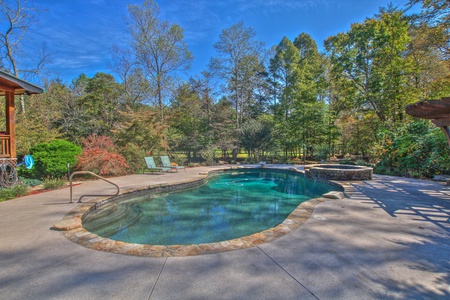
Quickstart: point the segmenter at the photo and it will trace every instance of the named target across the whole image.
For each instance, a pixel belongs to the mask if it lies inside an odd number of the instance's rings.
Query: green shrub
[[[129,172],[132,173],[138,172],[142,170],[145,166],[144,157],[147,156],[145,151],[139,148],[139,146],[135,144],[131,143],[129,143],[120,149],[120,154],[125,158],[126,162],[129,167]]]
[[[30,148],[30,152],[33,156],[35,161],[35,165],[32,170],[33,176],[35,178],[61,178],[68,173],[67,165],[74,166],[77,161],[77,157],[81,152],[81,147],[78,146],[68,141],[62,140],[55,140],[49,143],[42,143]]]
[[[377,173],[413,177],[431,177],[436,174],[450,174],[450,151],[445,137],[439,128],[435,127],[428,121],[416,121],[398,128],[394,131],[385,133],[385,140],[380,162],[375,167],[374,171]]]
[[[18,184],[10,188],[4,188],[0,189],[0,202],[16,198],[22,196],[27,195],[28,193],[28,187],[22,184]]]
[[[170,158],[172,159],[170,160],[180,166],[185,166],[189,163],[188,162],[186,155],[182,154],[173,154]]]
[[[362,166],[370,167],[374,167],[374,165],[370,163],[363,160],[357,160],[355,163],[355,165]]]
[[[32,167],[32,169],[28,169],[23,166],[21,166],[17,168],[17,172],[18,176],[25,179],[26,178],[33,178],[33,176],[36,176],[34,170],[35,172],[35,166]]]
[[[203,149],[200,153],[200,155],[205,161],[207,165],[214,165],[215,161],[215,149],[210,147]]]
[[[256,163],[255,159],[249,156],[244,160],[245,163],[250,164],[254,164]]]
[[[315,159],[319,161],[329,161],[329,159],[332,153],[332,148],[326,145],[322,145],[315,148],[317,152],[315,156]]]
[[[33,187],[42,184],[42,182],[41,180],[29,178],[19,177],[19,181],[24,185]]]
[[[43,182],[43,189],[47,190],[51,190],[58,189],[66,185],[66,181],[64,179],[50,178],[48,179],[44,179]]]

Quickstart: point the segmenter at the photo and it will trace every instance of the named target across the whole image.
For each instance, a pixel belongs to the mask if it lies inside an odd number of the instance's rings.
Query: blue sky
[[[160,18],[180,25],[185,30],[185,39],[195,58],[188,75],[195,75],[206,69],[210,57],[215,54],[213,46],[222,30],[242,20],[247,27],[253,27],[257,34],[257,38],[265,43],[267,48],[278,44],[285,35],[292,40],[302,32],[310,33],[321,49],[325,38],[349,30],[351,23],[361,22],[377,13],[380,6],[384,7],[391,2],[402,9],[408,0],[245,0],[161,0],[156,2],[161,10]],[[111,51],[113,45],[126,47],[128,36],[124,19],[127,13],[127,4],[140,4],[144,1],[126,0],[33,0],[34,6],[47,10],[39,15],[39,23],[31,32],[30,42],[34,45],[46,44],[47,49],[52,53],[52,59],[48,67],[50,77],[58,77],[68,84],[82,73],[90,77],[99,72],[111,73],[109,66],[112,58]]]

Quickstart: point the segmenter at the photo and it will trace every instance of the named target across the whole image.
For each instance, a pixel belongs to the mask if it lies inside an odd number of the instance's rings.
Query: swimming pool
[[[336,188],[327,184],[306,179],[303,175],[296,172],[270,169],[243,169],[238,171],[233,170],[208,178],[206,184],[193,189],[157,195],[131,195],[116,201],[110,202],[84,216],[83,221],[83,227],[90,232],[102,237],[117,241],[140,244],[163,245],[183,245],[211,243],[234,239],[254,234],[276,226],[281,223],[302,203],[312,198],[318,197]]]

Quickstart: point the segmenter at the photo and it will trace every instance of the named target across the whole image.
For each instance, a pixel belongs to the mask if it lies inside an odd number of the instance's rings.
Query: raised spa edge
[[[350,165],[328,164],[316,164],[305,166],[305,177],[316,180],[328,180],[351,181],[363,181],[372,179],[373,172],[373,168],[365,166]]]

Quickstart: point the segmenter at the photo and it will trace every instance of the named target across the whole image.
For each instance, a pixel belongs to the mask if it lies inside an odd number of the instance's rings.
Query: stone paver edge
[[[159,257],[190,256],[215,253],[248,248],[272,241],[283,236],[296,229],[310,218],[313,212],[315,206],[323,202],[334,200],[327,198],[322,197],[311,199],[302,203],[280,224],[272,228],[247,236],[229,240],[211,243],[184,245],[161,245],[139,244],[117,241],[99,236],[88,231],[82,227],[82,217],[97,205],[103,201],[107,202],[111,198],[100,200],[98,198],[79,205],[70,211],[61,221],[54,225],[51,229],[61,231],[63,236],[74,242],[90,249],[122,254],[138,256]],[[206,181],[207,175],[202,173],[203,178],[181,182],[157,185],[148,188],[130,191],[120,195],[119,197],[132,192],[147,192],[152,189],[158,192],[167,188],[185,186],[197,186],[202,184]],[[337,185],[345,189],[341,183],[331,182],[333,185]],[[215,170],[208,173],[216,173],[224,170]]]

